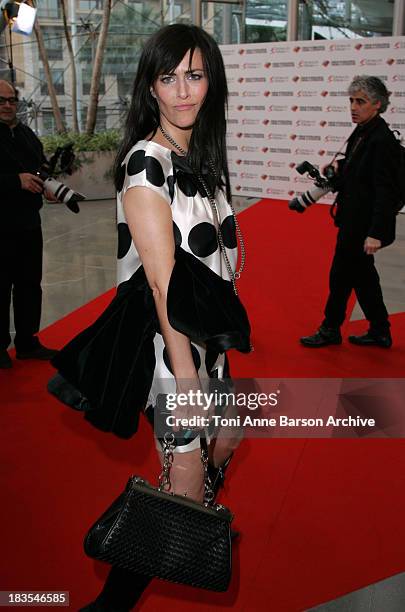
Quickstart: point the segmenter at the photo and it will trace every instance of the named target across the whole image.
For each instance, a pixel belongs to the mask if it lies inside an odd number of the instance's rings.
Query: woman
[[[148,401],[148,416],[152,419],[160,393],[197,391],[204,380],[213,377],[220,379],[228,375],[225,348],[236,348],[245,352],[250,351],[248,321],[243,321],[244,333],[223,328],[223,339],[216,333],[200,333],[187,318],[189,307],[178,313],[176,299],[171,298],[174,269],[187,263],[187,269],[202,265],[214,283],[222,279],[232,295],[238,251],[235,229],[240,234],[230,202],[230,188],[225,146],[227,86],[222,57],[215,41],[199,27],[177,24],[160,29],[145,45],[138,68],[123,143],[117,157],[115,179],[117,191],[119,243],[118,284],[126,283],[142,266],[152,295],[159,326],[153,340],[155,366]],[[204,482],[200,448],[201,428],[188,427],[176,444],[170,477],[171,491],[203,502]],[[130,610],[149,580],[114,567],[102,592],[94,603],[82,610]],[[232,437],[216,436],[208,448],[212,474],[217,467],[218,482],[239,438],[236,434]],[[195,407],[176,408],[175,417],[193,416]],[[193,291],[186,281],[174,297]],[[217,325],[223,314],[211,310],[208,315]],[[223,309],[233,308],[230,301]],[[242,244],[242,268],[244,261],[244,249]]]

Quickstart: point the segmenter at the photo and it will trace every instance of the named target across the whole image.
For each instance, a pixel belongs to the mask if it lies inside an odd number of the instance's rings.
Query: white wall
[[[367,74],[380,77],[392,93],[390,106],[383,116],[392,129],[399,129],[405,139],[405,36],[348,40],[288,42],[221,46],[230,90],[227,143],[233,193],[245,196],[291,199],[294,195],[307,190],[313,182],[300,176],[293,168],[302,161],[307,160],[318,166],[326,164],[345,142],[354,127],[351,121],[348,102],[347,88],[354,75]],[[331,202],[334,196],[328,194],[322,201]]]

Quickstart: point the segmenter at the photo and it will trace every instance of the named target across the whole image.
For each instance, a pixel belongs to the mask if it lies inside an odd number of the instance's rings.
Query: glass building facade
[[[204,2],[197,0],[120,0],[112,3],[110,19],[99,93],[99,127],[108,128],[120,127],[130,97],[132,84],[143,42],[164,24],[176,22],[198,22],[198,14],[202,25],[220,44],[284,41],[291,37],[292,8],[296,8],[294,39],[301,40],[391,36],[394,31],[404,33],[403,24],[395,24],[395,19],[404,19],[403,0],[242,0],[234,3]],[[92,72],[104,6],[104,0],[75,0],[65,3],[68,11],[67,18],[74,48],[77,83],[78,118],[82,128],[88,106]],[[57,97],[68,128],[72,123],[72,74],[61,12],[61,3],[56,0],[38,0],[38,14]],[[49,133],[55,128],[49,118],[50,102],[45,74],[34,35],[29,37],[13,35],[13,54],[18,86],[32,111],[39,133]],[[5,30],[0,38],[1,77],[7,77],[7,34]]]

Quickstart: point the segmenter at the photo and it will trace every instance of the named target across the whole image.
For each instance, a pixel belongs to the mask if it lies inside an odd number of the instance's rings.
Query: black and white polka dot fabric
[[[164,199],[171,208],[175,244],[200,260],[216,274],[229,281],[229,275],[219,245],[217,235],[217,223],[208,199],[202,197],[195,187],[195,181],[191,181],[183,174],[174,170],[170,150],[156,143],[148,141],[139,141],[128,153],[122,165],[122,186],[117,196],[118,252],[118,284],[128,280],[142,264],[138,253],[133,243],[125,217],[122,202],[123,197],[128,189],[138,186],[150,188]],[[175,382],[161,334],[156,334],[154,341],[156,361],[156,366],[149,401],[153,406],[158,393],[175,392]],[[216,201],[224,242],[229,260],[234,271],[237,263],[237,245],[234,218],[223,192],[217,192]],[[205,347],[192,343],[192,356],[201,379],[208,378]],[[211,370],[218,370],[218,376],[222,377],[224,362],[224,355],[220,355]],[[192,450],[189,443],[186,450]]]

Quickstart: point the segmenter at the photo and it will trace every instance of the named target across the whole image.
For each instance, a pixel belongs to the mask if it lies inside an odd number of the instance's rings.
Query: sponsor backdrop
[[[386,37],[348,40],[320,41],[306,41],[222,46],[230,93],[227,140],[232,189],[232,193],[246,196],[288,199],[309,189],[313,182],[295,172],[296,165],[306,160],[321,168],[342,148],[354,127],[350,118],[347,88],[354,75],[367,74],[380,77],[392,93],[390,106],[384,116],[391,128],[399,130],[405,139],[405,37]],[[329,204],[334,200],[334,194],[327,194],[321,200]]]

